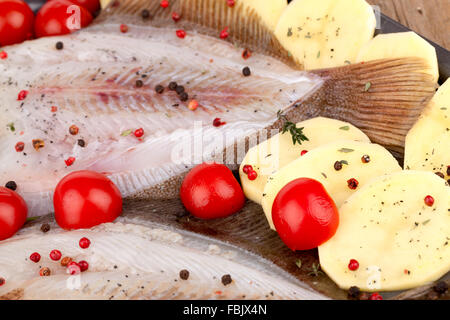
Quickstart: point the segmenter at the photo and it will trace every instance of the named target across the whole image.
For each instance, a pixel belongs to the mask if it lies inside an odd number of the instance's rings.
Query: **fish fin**
[[[435,92],[436,86],[431,76],[422,71],[426,69],[424,60],[417,58],[405,58],[401,59],[386,59],[329,69],[311,71],[324,79],[324,84],[318,91],[300,102],[302,110],[310,110],[310,116],[325,116],[349,122],[362,130],[368,135],[372,142],[383,145],[397,156],[403,154],[405,137],[424,109]],[[286,115],[295,117],[295,111],[297,107]]]
[[[293,56],[281,45],[275,35],[263,22],[261,18],[254,9],[245,6],[240,2],[236,3],[234,7],[229,7],[226,1],[206,0],[171,0],[169,8],[162,8],[159,0],[113,0],[96,20],[96,24],[114,21],[121,23],[147,24],[158,27],[175,27],[179,29],[191,30],[218,38],[221,31],[226,27],[229,35],[225,40],[238,46],[260,53],[274,57],[297,69],[303,69],[300,63],[294,60]],[[152,19],[142,19],[142,10],[148,10],[151,15]],[[172,18],[173,11],[179,13],[181,19],[175,24]],[[119,15],[121,20],[116,20]]]

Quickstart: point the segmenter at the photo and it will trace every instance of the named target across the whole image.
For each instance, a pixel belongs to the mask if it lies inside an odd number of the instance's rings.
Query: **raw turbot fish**
[[[171,0],[171,11],[161,8],[158,1],[126,0],[115,2],[102,12],[93,26],[69,36],[44,38],[5,48],[10,58],[0,61],[0,148],[0,182],[16,181],[19,192],[28,203],[30,217],[52,212],[52,192],[58,181],[71,171],[86,169],[106,173],[117,185],[125,198],[176,198],[183,175],[195,164],[207,160],[223,160],[230,166],[238,164],[256,136],[261,139],[268,136],[264,129],[278,129],[283,125],[276,115],[280,110],[293,122],[317,116],[326,116],[350,122],[365,131],[373,142],[379,143],[398,153],[402,152],[405,135],[434,91],[432,79],[420,71],[424,69],[422,61],[414,59],[386,60],[306,73],[261,22],[257,13],[238,5],[230,9],[224,1],[200,0]],[[132,130],[144,128],[145,135],[136,139]],[[219,39],[219,32],[228,26],[228,39]],[[175,24],[170,16],[173,10],[183,18]],[[168,88],[170,81],[181,86],[178,93]],[[176,35],[178,28],[187,31],[184,39]],[[121,33],[120,24],[128,24],[128,33]],[[242,54],[245,49],[252,53],[250,58],[244,59]],[[150,10],[151,19],[142,14],[142,10]],[[199,104],[195,112],[189,109],[195,102]],[[63,50],[56,49],[56,42],[62,42]],[[219,126],[212,125],[217,117]]]

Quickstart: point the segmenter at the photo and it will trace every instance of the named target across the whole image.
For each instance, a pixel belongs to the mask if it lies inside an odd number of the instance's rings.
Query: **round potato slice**
[[[435,95],[420,118],[407,135],[405,145],[405,169],[429,171],[443,175],[446,180],[450,180],[450,154],[448,151],[450,144],[450,80],[447,80],[440,88]]]
[[[366,291],[383,291],[402,290],[420,286],[440,278],[450,270],[450,188],[446,182],[432,173],[415,171],[405,171],[387,176],[377,178],[356,193],[344,203],[340,209],[340,224],[334,237],[318,248],[321,267],[343,290],[355,285]],[[359,268],[352,272],[348,267],[350,259],[356,259],[359,263]],[[429,195],[434,198],[434,205],[428,206],[424,200]]]
[[[275,28],[283,11],[287,6],[287,0],[240,0],[244,5],[253,8],[260,15],[263,22],[273,31]]]
[[[262,202],[261,203],[267,218],[272,229],[274,229],[272,218],[272,206],[275,198],[279,191],[289,182],[302,177],[311,178],[321,182],[338,207],[349,197],[370,180],[375,177],[401,171],[401,168],[395,158],[386,149],[379,145],[364,142],[350,141],[338,141],[314,149],[298,159],[290,163],[268,178],[263,194]],[[355,179],[358,185],[353,184],[351,179]]]
[[[370,61],[372,60],[393,58],[414,57],[420,57],[424,59],[428,66],[428,69],[423,70],[433,76],[433,78],[436,82],[439,78],[438,62],[435,48],[428,42],[412,31],[410,32],[388,34],[379,34],[370,41],[361,49],[356,62]]]
[[[297,128],[304,128],[303,132],[308,139],[300,144],[293,144],[291,133],[278,134],[250,149],[243,160],[239,170],[242,186],[245,194],[247,198],[257,203],[261,203],[263,193],[268,177],[289,163],[299,158],[303,150],[309,151],[320,146],[334,141],[343,140],[352,140],[366,142],[370,142],[369,138],[360,130],[354,126],[346,122],[322,117],[318,117],[297,123]],[[251,165],[258,175],[257,179],[253,180],[249,180],[247,176],[242,170],[245,165]]]
[[[376,25],[376,19],[372,8],[365,0],[293,0],[284,11],[275,29],[275,34],[281,43],[307,70],[312,69],[341,66],[355,61],[360,49],[373,37]]]

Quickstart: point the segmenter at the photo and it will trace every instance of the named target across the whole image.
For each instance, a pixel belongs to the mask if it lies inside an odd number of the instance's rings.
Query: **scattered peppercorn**
[[[369,300],[383,300],[383,297],[378,293],[374,293],[370,295]]]
[[[188,107],[191,111],[195,111],[198,107],[199,104],[198,104],[197,100],[194,99],[190,101],[188,105]]]
[[[35,150],[38,151],[39,151],[39,149],[43,148],[45,145],[44,141],[41,139],[33,139],[32,142],[32,144]]]
[[[306,154],[307,153],[309,152],[306,150],[302,150],[300,155],[302,156]]]
[[[173,11],[172,16],[173,21],[177,22],[178,21],[180,20],[180,15],[178,13],[174,12]]]
[[[353,259],[351,259],[348,265],[349,270],[354,271],[356,271],[359,267],[359,262],[357,260]]]
[[[235,3],[235,0],[227,0],[227,5],[230,7],[234,7]]]
[[[58,41],[55,46],[57,50],[61,50],[65,47],[64,46],[63,42],[59,41]]]
[[[0,54],[0,59],[1,59],[3,60],[8,58],[8,56],[7,52],[3,51],[1,51]]]
[[[136,129],[134,132],[135,137],[139,138],[143,136],[144,135],[144,131],[143,128],[138,128],[140,129]]]
[[[60,260],[62,255],[60,251],[58,250],[52,250],[49,255],[52,260],[56,261]]]
[[[246,60],[251,57],[252,53],[249,49],[244,49],[244,51],[242,53],[242,57],[245,61]]]
[[[355,286],[351,286],[348,291],[348,297],[351,299],[359,299],[360,295],[361,295],[361,291],[360,291],[359,287]]]
[[[246,76],[246,77],[251,75],[251,72],[249,67],[244,67],[242,71],[243,75]]]
[[[176,90],[177,86],[178,86],[176,82],[172,81],[173,82],[170,82],[168,86],[169,90]]]
[[[30,255],[30,260],[35,263],[38,263],[40,261],[41,257],[41,255],[39,253],[35,252]]]
[[[253,170],[251,171],[247,174],[248,178],[248,179],[252,181],[256,179],[258,175],[256,171]]]
[[[57,106],[53,106],[52,105],[51,110],[52,113],[57,112],[58,109]]]
[[[447,176],[450,176],[450,166],[447,166]]]
[[[436,283],[433,288],[434,291],[439,294],[445,294],[448,290],[448,284],[444,281],[440,281]]]
[[[51,228],[49,224],[46,223],[41,225],[41,231],[44,233],[48,233],[46,232],[50,231]]]
[[[87,270],[88,270],[89,266],[88,262],[87,262],[83,260],[81,261],[79,261],[78,264],[80,268],[80,271],[83,272]]]
[[[88,238],[84,237],[79,240],[79,244],[80,248],[85,249],[89,247],[91,243],[91,242]]]
[[[349,188],[353,190],[355,190],[358,186],[359,182],[356,179],[352,178],[347,181],[347,183]]]
[[[163,8],[165,8],[169,7],[169,1],[165,0],[163,0],[160,2],[160,6]]]
[[[71,275],[75,275],[80,273],[81,271],[81,269],[78,263],[73,261],[67,265],[67,272]]]
[[[251,171],[253,171],[253,167],[250,165],[244,165],[243,170],[244,173],[247,174]]]
[[[341,170],[343,166],[341,162],[342,161],[336,161],[334,164],[334,168],[336,171],[340,171]]]
[[[189,99],[189,95],[185,92],[184,92],[180,94],[179,97],[181,101],[187,101]]]
[[[24,100],[27,96],[29,92],[26,90],[21,90],[18,95],[18,96],[17,100],[20,101]]]
[[[162,85],[158,85],[155,87],[155,91],[159,94],[163,93],[164,91],[164,87]]]
[[[361,161],[364,163],[369,163],[371,160],[369,155],[364,155],[363,157],[362,155]]]
[[[144,84],[142,80],[136,80],[135,86],[137,87],[135,88],[139,88],[143,87]]]
[[[81,147],[85,147],[85,141],[83,139],[79,139],[78,141],[78,145]]]
[[[39,274],[41,276],[50,276],[51,274],[51,272],[49,268],[47,267],[43,267],[45,268],[40,269]]]
[[[8,181],[5,185],[5,187],[11,190],[15,191],[17,189],[17,185],[15,181]]]
[[[232,283],[232,280],[231,275],[227,274],[228,275],[223,275],[221,279],[222,283],[224,286],[228,285]]]
[[[15,146],[16,153],[17,152],[22,152],[24,149],[25,144],[22,142],[17,142]]]
[[[227,123],[220,120],[222,119],[218,118],[215,118],[213,121],[213,126],[215,127],[219,127],[226,124]]]
[[[228,31],[228,27],[225,27],[220,33],[220,38],[222,39],[226,39],[229,35]]]
[[[121,24],[120,27],[120,31],[123,33],[127,33],[128,31],[128,26],[125,24]]]
[[[2,277],[0,277],[0,286],[3,286],[6,282],[6,280]]]
[[[181,38],[181,39],[185,38],[186,34],[186,32],[184,30],[180,29],[175,31],[177,32],[176,33],[177,37]]]
[[[141,15],[141,16],[144,20],[147,19],[151,18],[151,15],[149,10],[146,9],[142,10]]]
[[[179,85],[178,85],[175,90],[178,95],[183,94],[181,93],[185,92],[185,88],[183,86]]]
[[[72,166],[76,159],[75,157],[70,157],[65,160],[64,161],[66,165],[66,166],[70,167],[68,166]]]
[[[188,279],[190,275],[189,271],[185,269],[184,269],[180,271],[179,275],[182,280],[188,280]]]
[[[67,267],[69,264],[70,263],[74,260],[70,257],[64,257],[61,261],[60,263],[62,265],[60,266]]]
[[[445,175],[441,172],[435,172],[436,175],[443,179],[445,179]]]
[[[79,128],[75,125],[71,125],[69,128],[69,133],[72,135],[77,135],[79,131]]]
[[[428,195],[424,198],[424,200],[425,204],[430,207],[433,206],[434,202],[434,198],[432,196]]]

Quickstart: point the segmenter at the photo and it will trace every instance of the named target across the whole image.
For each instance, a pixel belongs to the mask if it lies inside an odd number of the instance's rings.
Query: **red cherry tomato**
[[[24,1],[18,0],[0,0],[0,46],[10,45],[22,42],[33,37],[33,27],[34,15],[29,6]]]
[[[237,212],[244,206],[245,198],[242,189],[230,170],[225,165],[213,163],[213,164],[204,163],[195,167],[188,173],[183,182],[180,191],[181,201],[189,212],[196,217],[204,219],[212,219],[225,217]]]
[[[55,212],[55,218],[58,225],[64,229],[76,229],[89,228],[103,223],[112,222],[122,213],[122,198],[119,190],[112,181],[102,174],[90,171],[77,171],[69,174],[62,179],[56,187],[53,199]]]
[[[26,222],[28,209],[25,202],[22,197],[15,192],[9,189],[4,187],[0,187],[0,241],[7,239],[14,235],[23,225]]]
[[[95,14],[100,8],[100,1],[98,0],[69,0],[73,3],[83,7],[88,10],[91,14]],[[48,0],[47,2],[51,1],[55,1],[53,0]]]
[[[83,7],[75,4],[68,0],[53,0],[46,3],[39,11],[36,16],[35,23],[35,33],[37,37],[51,36],[68,34],[79,29],[87,26],[92,22],[93,18],[89,11]]]
[[[272,216],[275,227],[280,237],[287,246],[293,250],[307,250],[315,248],[327,241],[335,234],[339,223],[339,215],[335,204],[321,183],[315,180],[307,178],[300,178],[291,182],[281,189],[274,201],[272,208]]]

